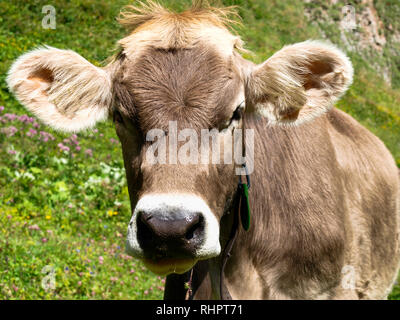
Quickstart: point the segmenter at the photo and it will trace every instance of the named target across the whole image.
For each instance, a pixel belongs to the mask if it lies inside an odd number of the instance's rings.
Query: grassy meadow
[[[116,41],[125,34],[115,19],[121,7],[133,1],[111,0],[33,1],[0,1],[0,299],[162,299],[165,278],[158,277],[145,269],[141,262],[126,255],[124,251],[127,224],[130,218],[129,198],[125,178],[120,144],[111,123],[101,123],[94,129],[72,136],[53,131],[36,120],[12,96],[5,83],[6,73],[14,59],[26,51],[45,44],[62,49],[72,49],[96,65],[101,66],[109,55],[114,53]],[[304,18],[304,1],[258,0],[221,1],[226,5],[237,4],[244,26],[235,27],[252,53],[245,54],[246,58],[260,63],[284,45],[312,38],[321,38],[319,29]],[[355,67],[355,82],[337,106],[345,110],[382,139],[392,152],[400,167],[400,88],[387,86],[369,64],[355,53],[349,53]],[[56,8],[56,29],[43,29],[41,24],[43,18],[42,7],[49,4]],[[181,9],[190,1],[171,1],[162,1],[173,9]],[[327,28],[324,35],[341,45],[335,31]],[[390,299],[400,299],[400,287],[396,285]]]

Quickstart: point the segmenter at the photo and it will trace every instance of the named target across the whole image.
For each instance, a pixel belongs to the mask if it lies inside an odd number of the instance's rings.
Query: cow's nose
[[[194,256],[196,249],[200,246],[204,239],[204,220],[203,215],[199,212],[169,212],[139,211],[137,219],[137,229],[139,242],[144,251],[150,252],[154,258],[171,257],[185,257]]]

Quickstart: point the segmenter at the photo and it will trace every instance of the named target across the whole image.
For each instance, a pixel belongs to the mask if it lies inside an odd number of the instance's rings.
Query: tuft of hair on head
[[[145,1],[147,2],[138,1],[137,5],[128,5],[123,8],[117,18],[117,21],[131,32],[143,25],[149,22],[167,20],[177,24],[187,22],[204,22],[232,30],[232,25],[241,25],[241,18],[236,9],[237,6],[220,7],[211,5],[208,0],[192,0],[192,6],[182,12],[173,12],[159,3],[152,0]]]

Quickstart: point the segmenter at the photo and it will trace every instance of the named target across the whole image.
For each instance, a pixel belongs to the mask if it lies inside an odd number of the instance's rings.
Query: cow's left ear
[[[48,47],[44,47],[28,52],[17,59],[9,70],[7,81],[10,89],[22,104],[46,124],[58,130],[70,132],[75,132],[92,127],[98,122],[108,117],[112,98],[112,83],[111,78],[107,70],[95,66],[75,52]]]
[[[353,74],[353,67],[348,57],[333,45],[317,41],[307,41],[293,45],[286,46],[260,65],[254,67],[248,78],[246,89],[246,103],[250,109],[254,109],[269,119],[271,124],[298,124],[314,118],[331,108],[336,100],[346,91],[352,82]]]

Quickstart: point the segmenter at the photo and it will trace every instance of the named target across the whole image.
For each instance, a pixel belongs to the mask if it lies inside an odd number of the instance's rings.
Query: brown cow
[[[252,218],[249,232],[240,228],[229,259],[223,271],[223,287],[235,299],[386,299],[396,277],[399,266],[399,230],[400,194],[398,170],[391,155],[382,142],[348,115],[332,107],[352,82],[353,70],[350,60],[334,46],[323,42],[308,41],[285,47],[259,66],[241,58],[242,41],[228,30],[230,9],[213,8],[196,2],[191,9],[182,13],[174,13],[151,2],[139,7],[127,7],[119,21],[131,28],[131,34],[119,41],[120,51],[104,69],[96,67],[74,52],[47,47],[37,49],[20,57],[9,71],[8,84],[20,102],[47,124],[59,130],[74,132],[92,127],[100,120],[113,117],[118,135],[121,141],[133,214],[128,228],[127,251],[144,260],[149,268],[159,274],[168,274],[165,298],[183,298],[187,272],[191,269],[194,298],[220,298],[222,251],[227,242],[235,219],[238,179],[235,162],[182,163],[174,158],[173,148],[158,149],[169,157],[169,163],[152,163],[146,156],[154,146],[148,139],[148,132],[162,132],[157,141],[170,146],[177,133],[168,132],[172,121],[180,132],[189,128],[199,135],[204,129],[214,130],[217,146],[229,140],[240,128],[253,129],[255,157],[246,160],[252,164],[250,199]],[[246,112],[242,112],[245,100]],[[179,139],[179,147],[185,140]]]

